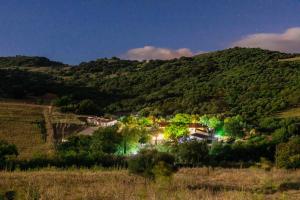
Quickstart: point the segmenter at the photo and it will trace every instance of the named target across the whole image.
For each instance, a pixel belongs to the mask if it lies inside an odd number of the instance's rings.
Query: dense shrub
[[[112,154],[117,152],[119,147],[120,147],[122,140],[122,136],[118,131],[118,127],[114,126],[113,127],[109,127],[104,129],[103,128],[96,131],[93,135],[91,139],[91,144],[90,148],[91,152],[96,153],[105,153]]]
[[[194,166],[200,165],[207,164],[209,160],[209,150],[206,142],[202,142],[194,140],[185,142],[182,143],[177,145],[177,147],[173,150],[175,150],[174,153],[176,155],[176,159],[178,163],[185,165]]]
[[[214,143],[211,148],[210,151],[210,158],[215,162],[225,161],[236,162],[242,161],[247,162],[255,161],[255,162],[259,161],[261,157],[267,158],[269,160],[274,160],[275,150],[275,143],[269,141],[263,140],[262,141],[256,142],[236,142],[232,144],[220,143]]]
[[[0,168],[5,166],[6,163],[5,163],[8,156],[17,156],[18,154],[18,152],[16,146],[14,144],[10,144],[5,141],[1,140],[0,141]]]
[[[279,144],[276,149],[276,166],[282,168],[299,168],[300,166],[300,136],[296,136],[298,137],[292,137],[288,142]]]
[[[162,176],[167,177],[172,175],[176,170],[175,163],[175,159],[172,155],[167,153],[159,152],[156,150],[141,150],[137,155],[133,156],[128,160],[128,164],[129,172],[132,173],[143,176],[144,177],[150,179],[154,179],[160,176]]]

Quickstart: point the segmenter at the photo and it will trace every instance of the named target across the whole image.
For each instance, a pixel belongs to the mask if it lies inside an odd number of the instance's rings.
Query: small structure
[[[101,127],[108,127],[116,125],[118,121],[113,119],[109,119],[100,117],[96,117],[90,116],[89,118],[88,116],[86,120],[88,124]]]

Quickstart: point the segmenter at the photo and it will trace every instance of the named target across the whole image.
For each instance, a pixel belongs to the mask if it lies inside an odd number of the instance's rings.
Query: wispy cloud
[[[190,57],[196,54],[189,49],[187,48],[182,48],[175,50],[167,48],[162,48],[151,46],[145,46],[141,48],[136,48],[128,50],[126,53],[121,56],[121,57],[132,60],[145,60],[156,59],[165,60],[182,57],[184,56],[186,57]]]
[[[286,30],[285,32],[281,33],[261,33],[251,34],[245,37],[240,40],[233,43],[232,46],[247,47],[258,47],[260,48],[272,50],[285,52],[292,53],[300,53],[300,27],[294,27]]]

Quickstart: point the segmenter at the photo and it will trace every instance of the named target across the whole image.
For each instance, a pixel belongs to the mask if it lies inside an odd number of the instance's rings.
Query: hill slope
[[[47,92],[52,92],[61,96],[68,95],[67,101],[60,105],[76,113],[80,101],[84,99],[92,99],[105,113],[141,112],[147,114],[157,114],[166,115],[180,112],[197,113],[217,113],[240,114],[249,120],[254,120],[288,108],[300,104],[300,62],[278,62],[278,60],[292,57],[291,53],[287,54],[258,49],[234,48],[200,55],[190,58],[183,58],[165,61],[156,60],[144,62],[121,60],[116,58],[108,59],[100,59],[86,63],[82,63],[78,66],[61,69],[55,69],[51,71],[41,73],[25,71],[8,71],[12,74],[5,79],[11,82],[8,87],[4,80],[0,87],[0,96],[2,86],[2,95],[10,96],[4,89],[14,86],[12,79],[17,74],[22,74],[25,82],[29,81],[35,85],[37,81],[44,87],[32,90],[29,86],[24,87],[19,81],[17,85],[24,94],[38,95]],[[5,76],[9,72],[0,71]]]
[[[0,102],[0,138],[5,140],[16,145],[20,154],[18,158],[22,159],[31,157],[35,154],[43,153],[44,154],[50,154],[53,150],[53,143],[47,142],[47,133],[45,120],[44,111],[47,111],[47,107],[35,105],[15,103],[11,102]]]

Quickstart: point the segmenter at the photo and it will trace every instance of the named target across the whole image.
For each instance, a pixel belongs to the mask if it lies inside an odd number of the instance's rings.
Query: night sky
[[[190,56],[200,52],[204,52],[236,46],[258,47],[289,52],[300,52],[300,0],[179,0],[102,0],[8,0],[0,0],[0,56],[25,55],[32,55],[45,56],[49,58],[71,64],[76,64],[80,62],[98,58],[116,56],[131,59],[145,59],[154,58],[167,59],[183,55]]]

